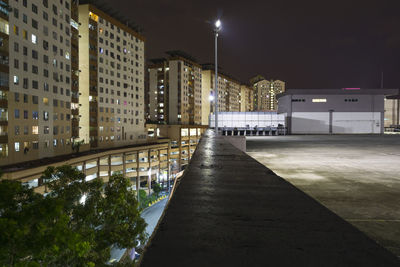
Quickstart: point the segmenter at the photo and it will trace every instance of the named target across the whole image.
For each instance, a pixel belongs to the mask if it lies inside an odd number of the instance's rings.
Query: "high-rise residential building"
[[[270,111],[277,110],[277,102],[276,95],[285,92],[285,82],[278,80],[268,80],[261,76],[257,76],[251,80],[254,90],[254,110],[263,111]]]
[[[240,111],[240,102],[241,84],[238,80],[233,78],[228,75],[218,72],[218,111]],[[202,108],[202,125],[208,125],[209,114],[214,112],[214,104],[215,96],[214,98],[215,77],[214,64],[203,64],[202,79],[202,99],[203,103]]]
[[[0,111],[0,165],[9,164],[41,158],[54,156],[72,151],[70,144],[72,134],[71,123],[71,27],[70,23],[71,15],[71,1],[23,0],[25,1],[2,1],[0,11],[0,52],[1,56],[0,79],[1,92]]]
[[[154,122],[168,124],[177,124],[200,125],[202,122],[201,118],[202,112],[202,99],[201,66],[189,55],[181,51],[168,51],[169,58],[154,59],[149,67],[149,104],[149,111],[148,120]]]
[[[249,111],[253,111],[254,99],[253,101],[254,96],[254,92],[252,87],[248,85],[242,84],[240,87],[241,90],[240,95],[240,111],[243,112]]]
[[[103,147],[112,147],[135,143],[146,142],[144,123],[144,49],[145,41],[144,37],[121,21],[109,15],[91,4],[81,4],[79,8],[79,71],[79,139],[86,143],[90,142],[90,148]]]
[[[0,165],[6,165],[76,152],[75,142],[83,141],[80,151],[100,147],[115,147],[129,144],[146,142],[146,135],[144,125],[144,38],[133,28],[89,4],[81,4],[85,1],[65,0],[54,1],[42,0],[22,1],[1,1],[0,7]]]

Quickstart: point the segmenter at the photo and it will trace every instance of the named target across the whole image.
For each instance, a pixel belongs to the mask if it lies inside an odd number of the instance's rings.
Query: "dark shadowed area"
[[[189,52],[202,63],[213,61],[213,37],[211,21],[220,18],[224,24],[220,40],[220,62],[224,71],[244,81],[259,73],[269,78],[285,80],[288,88],[337,88],[350,87],[379,88],[381,84],[381,73],[384,72],[384,88],[398,88],[400,84],[399,74],[400,68],[400,19],[398,13],[400,1],[386,0],[318,1],[314,0],[296,1],[240,1],[216,0],[192,1],[176,0],[172,1],[162,0],[115,0],[106,2],[122,15],[131,19],[144,28],[144,34],[147,39],[147,59],[164,56],[163,51],[180,49]]]

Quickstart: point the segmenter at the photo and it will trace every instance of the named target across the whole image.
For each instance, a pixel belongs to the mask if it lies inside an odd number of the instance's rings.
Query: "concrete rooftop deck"
[[[304,193],[278,176],[246,154],[238,150],[222,138],[214,136],[209,130],[198,147],[174,195],[156,232],[143,256],[140,267],[165,265],[182,266],[400,266],[400,261],[393,255],[357,229]]]

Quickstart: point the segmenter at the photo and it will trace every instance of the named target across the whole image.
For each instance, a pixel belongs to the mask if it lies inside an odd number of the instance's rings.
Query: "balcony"
[[[7,133],[3,134],[0,134],[0,143],[8,143],[8,137]]]
[[[71,97],[71,102],[75,103],[79,103],[79,98],[77,97]]]
[[[72,119],[71,122],[72,127],[79,127],[79,121],[76,119]]]
[[[8,100],[5,98],[0,98],[0,108],[7,108],[8,106]]]

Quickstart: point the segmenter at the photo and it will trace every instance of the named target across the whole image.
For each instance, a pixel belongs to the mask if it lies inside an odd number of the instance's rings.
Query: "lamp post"
[[[217,44],[218,34],[221,28],[221,21],[219,20],[218,19],[215,23],[215,27],[214,31],[215,35],[215,93],[214,97],[215,105],[215,113],[214,111],[215,117],[215,133],[218,134],[218,63]]]

